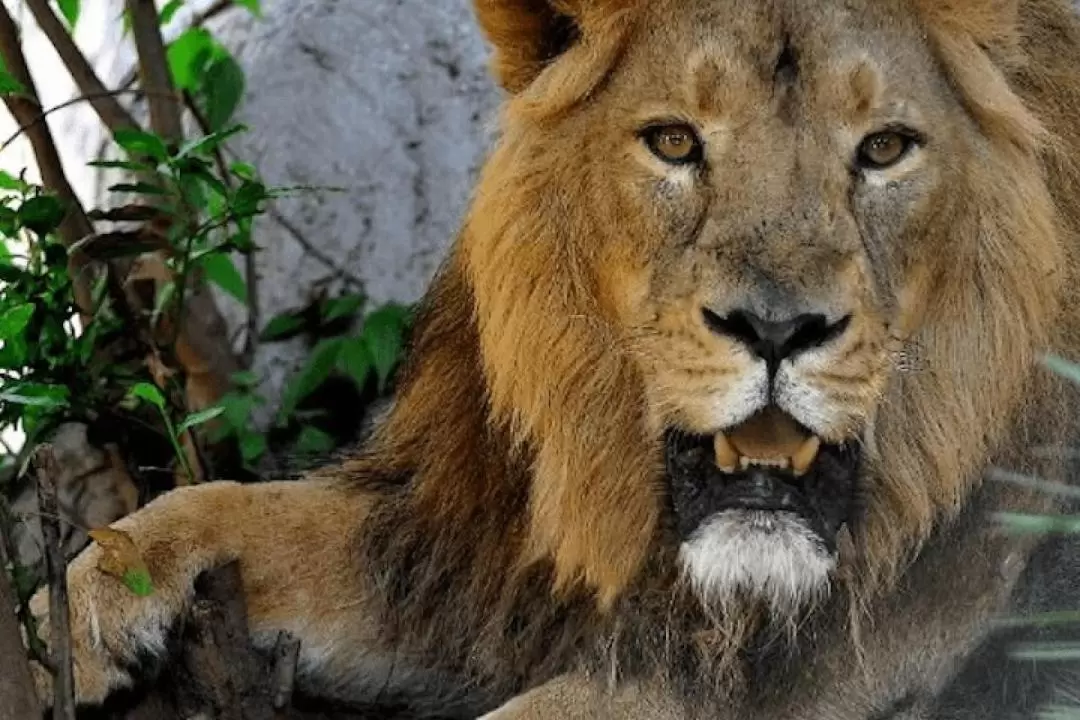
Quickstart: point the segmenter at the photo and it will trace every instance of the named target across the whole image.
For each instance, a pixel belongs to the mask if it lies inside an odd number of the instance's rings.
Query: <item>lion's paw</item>
[[[156,587],[149,596],[142,597],[133,593],[118,579],[100,570],[98,564],[102,550],[97,544],[91,544],[68,567],[68,586],[75,698],[78,704],[96,705],[102,703],[112,692],[132,686],[132,668],[146,666],[146,662],[165,655],[167,635],[183,609],[183,594],[169,591],[168,586]],[[39,635],[46,646],[52,647],[49,619],[49,591],[44,587],[31,598],[30,608],[37,622]],[[53,678],[48,670],[35,662],[32,667],[39,696],[46,705],[52,704]]]

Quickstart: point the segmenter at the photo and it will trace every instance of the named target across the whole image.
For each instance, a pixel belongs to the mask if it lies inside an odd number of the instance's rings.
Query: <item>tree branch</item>
[[[4,4],[0,2],[0,51],[9,73],[25,88],[25,94],[4,96],[4,104],[20,126],[27,126],[27,136],[31,144],[43,183],[47,189],[54,193],[65,203],[67,211],[59,230],[60,239],[69,247],[93,231],[85,212],[65,174],[60,157],[50,131],[46,123],[35,124],[33,120],[43,113],[36,89],[21,48],[18,28]],[[87,275],[84,271],[89,262],[85,255],[77,252],[72,254],[69,260],[69,272],[72,278],[76,303],[86,321],[92,313],[92,301]]]
[[[56,670],[53,685],[54,692],[53,709],[53,720],[75,720],[74,682],[67,582],[67,564],[61,544],[58,516],[56,484],[60,471],[51,446],[45,443],[36,450],[34,460],[41,525],[45,555],[45,564],[49,587],[50,629],[49,633],[50,659]]]
[[[183,138],[181,98],[174,87],[169,69],[164,43],[160,29],[160,21],[154,0],[127,0],[126,5],[131,18],[132,30],[137,50],[141,83],[144,90],[153,91],[148,97],[151,129],[158,135],[171,142],[178,142]]]
[[[27,6],[41,30],[57,52],[82,95],[86,98],[106,127],[113,132],[122,128],[139,128],[138,122],[117,102],[115,94],[108,91],[74,41],[72,36],[48,4],[47,0],[24,0]]]
[[[6,529],[0,529],[0,708],[4,708],[15,717],[40,718],[41,712],[15,612],[17,598],[8,576],[9,555],[6,539]],[[7,517],[0,512],[0,523],[7,523]]]

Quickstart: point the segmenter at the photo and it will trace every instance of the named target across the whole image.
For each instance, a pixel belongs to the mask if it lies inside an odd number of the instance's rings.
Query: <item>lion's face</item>
[[[571,280],[556,291],[505,266],[505,282],[529,293],[584,291],[590,299],[580,312],[631,368],[638,384],[641,436],[632,440],[663,454],[661,477],[647,476],[649,493],[659,488],[676,529],[683,566],[704,597],[759,596],[785,608],[811,600],[827,588],[844,528],[870,523],[866,536],[925,532],[872,526],[904,519],[927,525],[936,505],[956,504],[967,468],[957,461],[957,478],[939,478],[935,458],[922,456],[923,468],[882,472],[883,453],[934,453],[934,440],[915,436],[935,423],[907,417],[919,404],[902,401],[906,373],[934,372],[918,366],[923,342],[929,359],[953,352],[941,336],[976,330],[950,327],[987,295],[1005,288],[977,287],[990,233],[976,231],[971,199],[993,204],[993,192],[971,184],[996,149],[951,83],[917,13],[905,3],[823,3],[653,0],[643,5],[618,52],[594,54],[609,62],[589,97],[557,118],[516,124],[504,142],[505,163],[531,164],[532,176],[516,178],[536,191],[534,228],[555,228],[551,245],[550,263]],[[1042,249],[1007,249],[990,263],[1016,264],[1021,274],[1052,271],[1027,255]],[[958,387],[942,403],[973,407],[972,388]],[[908,500],[919,510],[887,507]],[[549,388],[565,381],[550,375]]]

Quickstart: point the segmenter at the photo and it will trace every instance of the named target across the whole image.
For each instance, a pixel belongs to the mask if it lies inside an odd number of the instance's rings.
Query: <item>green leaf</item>
[[[249,464],[253,463],[267,451],[268,447],[268,443],[266,437],[260,433],[250,432],[246,432],[241,435],[239,442],[239,447],[244,463]]]
[[[338,361],[339,369],[346,375],[352,379],[358,390],[363,390],[372,367],[372,359],[363,338],[348,338],[342,346]]]
[[[69,391],[65,386],[31,382],[15,383],[12,389],[0,391],[0,401],[18,405],[50,409],[62,408],[68,405]]]
[[[221,415],[225,412],[225,408],[218,405],[190,414],[181,421],[177,427],[177,435],[188,429],[207,422]]]
[[[1080,365],[1077,364],[1055,355],[1046,355],[1043,361],[1052,371],[1073,382],[1080,384]]]
[[[133,193],[160,196],[168,194],[166,190],[158,186],[143,182],[137,182],[135,183],[118,183],[107,188],[108,192],[123,193]]]
[[[161,25],[166,25],[180,8],[184,5],[184,0],[169,0],[161,9],[159,13],[159,21]]]
[[[0,170],[0,190],[10,190],[20,192],[26,192],[32,187],[21,178],[16,177],[5,171]]]
[[[74,31],[80,15],[81,4],[80,0],[57,0],[57,4],[61,13],[67,22],[69,29]]]
[[[11,95],[26,94],[26,89],[8,70],[2,58],[0,58],[0,96],[5,95]]]
[[[23,332],[33,315],[36,306],[30,303],[22,303],[9,308],[0,313],[0,340],[8,341]]]
[[[193,140],[184,145],[176,155],[177,160],[190,156],[209,156],[231,136],[248,131],[248,126],[241,124],[234,124],[224,129]]]
[[[286,417],[294,411],[297,405],[320,386],[329,377],[335,366],[344,338],[337,337],[322,340],[315,346],[303,367],[288,384],[283,395],[282,406],[278,417]]]
[[[136,172],[153,169],[152,165],[148,163],[126,160],[100,160],[87,162],[87,166],[110,169],[122,169]]]
[[[257,17],[262,17],[261,0],[234,0],[235,4],[246,8],[254,15]]]
[[[323,322],[329,323],[340,318],[352,317],[359,311],[366,299],[365,295],[358,293],[353,294],[349,294],[327,300],[323,305],[321,309],[321,314]]]
[[[242,99],[245,87],[245,78],[243,70],[230,54],[214,60],[207,69],[203,81],[203,88],[205,96],[205,109],[207,122],[211,130],[217,131],[223,128],[232,118]]]
[[[391,373],[401,357],[403,348],[403,334],[405,327],[406,315],[400,306],[386,305],[373,312],[366,318],[362,332],[375,369],[378,377],[380,392],[384,390]]]
[[[302,454],[322,454],[333,450],[336,443],[332,436],[314,426],[306,425],[301,428],[301,432],[294,444],[295,452]]]
[[[138,156],[142,155],[150,157],[158,161],[165,161],[168,156],[168,150],[164,141],[155,134],[131,128],[120,128],[114,132],[113,137],[117,144],[132,155]]]
[[[235,215],[250,216],[259,213],[259,204],[270,196],[264,184],[257,180],[243,182],[234,195],[232,206],[232,210]]]
[[[248,370],[234,372],[231,377],[231,380],[233,384],[239,387],[252,387],[258,384],[259,380],[258,376],[255,372]]]
[[[166,308],[176,295],[177,291],[177,286],[175,281],[169,281],[160,287],[156,295],[153,309],[151,317],[151,326],[156,326],[159,319]]]
[[[305,319],[302,315],[286,312],[273,317],[267,324],[259,336],[261,341],[269,342],[285,340],[296,336],[304,330],[306,323]]]
[[[228,255],[221,253],[212,253],[205,256],[200,263],[207,278],[240,302],[247,304],[247,287],[244,279]]]
[[[174,83],[180,89],[195,93],[199,88],[203,68],[214,52],[215,44],[211,35],[205,28],[195,27],[187,30],[177,37],[168,47],[166,52],[167,60]]]
[[[997,512],[995,518],[1013,532],[1028,534],[1065,534],[1080,533],[1080,516],[1066,515],[1061,516],[1049,515],[1041,515],[1007,512]]]
[[[47,195],[43,195],[27,199],[19,209],[17,213],[19,224],[31,230],[39,236],[44,236],[55,230],[63,220],[65,215],[64,207],[57,198]]]
[[[144,569],[130,569],[123,574],[122,583],[134,594],[141,597],[147,597],[153,593],[153,585],[152,580],[148,572]]]
[[[230,392],[225,394],[217,405],[223,409],[222,419],[227,427],[233,430],[238,430],[246,427],[251,414],[256,404],[256,397],[247,393]]]
[[[163,412],[166,406],[166,399],[158,388],[154,385],[144,382],[140,382],[131,387],[128,393],[129,396],[143,400],[150,403]]]
[[[255,167],[248,163],[236,161],[229,166],[233,175],[243,180],[255,180],[257,177],[257,172]]]

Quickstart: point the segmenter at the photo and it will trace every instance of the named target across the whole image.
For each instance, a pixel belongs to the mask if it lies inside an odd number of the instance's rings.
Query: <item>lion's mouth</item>
[[[850,443],[840,445],[824,443],[789,416],[771,406],[738,426],[712,436],[691,434],[676,430],[668,431],[666,441],[666,465],[676,529],[685,542],[701,525],[717,514],[729,510],[746,510],[794,513],[831,551],[835,550],[837,533],[851,517],[859,458],[857,447]]]

